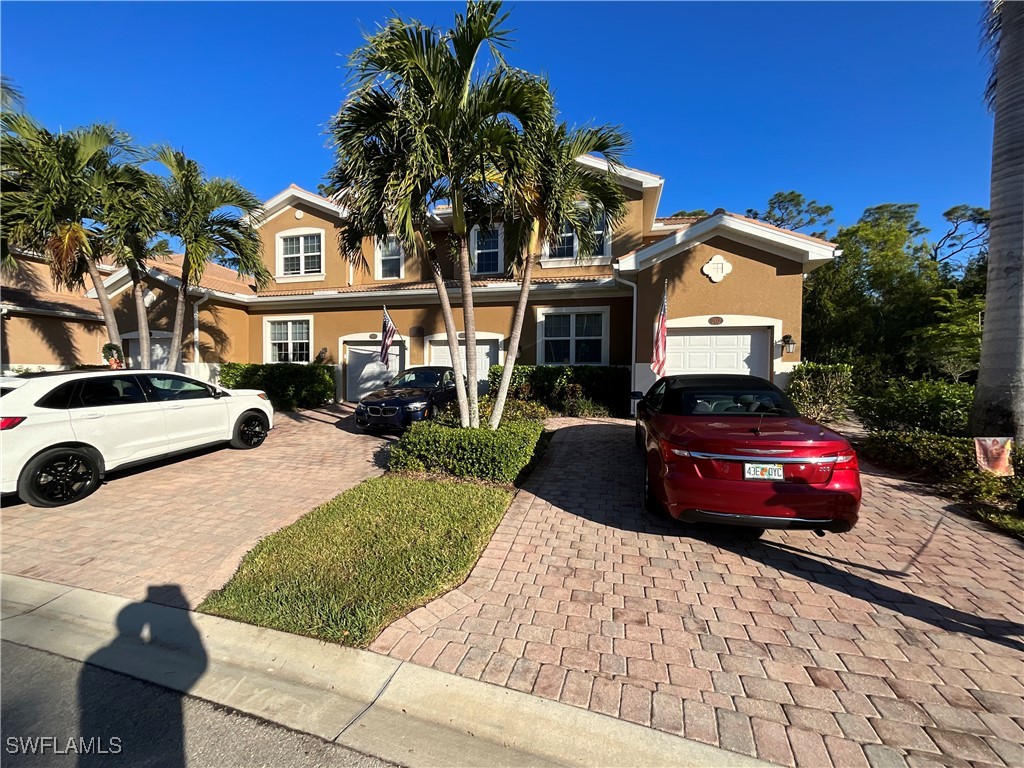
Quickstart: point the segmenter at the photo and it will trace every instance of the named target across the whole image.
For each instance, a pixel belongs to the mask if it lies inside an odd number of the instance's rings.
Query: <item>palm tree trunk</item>
[[[103,282],[103,278],[99,272],[96,262],[91,258],[85,257],[86,267],[94,286],[104,319],[108,334],[109,343],[115,344],[120,348],[122,343],[113,309],[105,286]]]
[[[138,364],[141,369],[145,370],[151,368],[151,351],[150,334],[147,309],[145,305],[144,293],[145,287],[138,265],[132,261],[127,267],[133,283],[133,294],[137,318],[137,323],[139,346]]]
[[[472,282],[470,258],[466,233],[458,236],[459,246],[459,262],[465,337],[468,387],[467,385],[469,426],[473,428],[479,427],[478,379],[477,370],[475,314],[472,291]]]
[[[971,433],[976,436],[1015,436],[1019,450],[1024,449],[1024,92],[1024,3],[1002,2],[997,12],[1002,14],[996,73],[992,161],[990,243],[988,259],[985,317],[980,368],[971,415]]]
[[[182,344],[184,320],[187,301],[187,294],[189,278],[188,259],[187,252],[184,258],[180,282],[177,291],[175,311],[171,342],[171,347],[168,364],[168,370],[175,371],[179,368],[182,358]]]
[[[526,313],[532,276],[533,262],[533,255],[527,254],[521,277],[521,286],[514,316],[500,384],[494,403],[493,410],[489,423],[491,429],[496,430],[500,424],[515,364],[518,357],[521,333]]]
[[[467,394],[462,367],[461,355],[459,351],[458,338],[451,304],[441,271],[439,263],[431,260],[431,267],[436,288],[439,297],[452,363],[456,379],[456,393],[461,427],[469,427],[469,415]]]

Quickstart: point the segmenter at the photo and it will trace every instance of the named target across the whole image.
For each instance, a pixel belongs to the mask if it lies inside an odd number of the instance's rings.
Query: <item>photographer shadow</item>
[[[78,679],[79,735],[92,749],[79,751],[77,766],[143,766],[149,768],[185,768],[186,759],[183,699],[207,669],[207,657],[199,632],[192,622],[188,611],[166,607],[167,603],[182,605],[187,604],[178,584],[148,587],[146,602],[134,602],[121,610],[116,619],[117,637],[87,659]],[[112,673],[110,669],[124,670],[126,674],[152,680],[158,675],[166,687],[153,685]]]

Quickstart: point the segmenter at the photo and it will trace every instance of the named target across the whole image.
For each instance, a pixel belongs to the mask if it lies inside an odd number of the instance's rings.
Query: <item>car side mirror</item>
[[[443,387],[446,389],[454,389],[455,387],[455,382],[450,380],[445,382],[444,381]]]
[[[219,389],[215,387],[211,387],[212,395],[213,399],[219,399],[224,396],[224,392]]]
[[[642,400],[644,396],[643,392],[639,391],[633,391],[630,395],[631,399],[636,401]]]

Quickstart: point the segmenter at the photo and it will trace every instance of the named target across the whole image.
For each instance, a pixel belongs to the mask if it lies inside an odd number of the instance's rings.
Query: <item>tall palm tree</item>
[[[0,75],[0,108],[3,112],[14,111],[21,111],[24,106],[24,96],[20,89],[16,86],[11,78],[6,75]]]
[[[105,196],[102,215],[104,247],[105,251],[113,261],[127,269],[133,285],[132,294],[135,307],[139,340],[138,365],[143,369],[151,368],[151,351],[148,313],[145,303],[145,284],[143,276],[147,263],[156,257],[170,255],[169,241],[158,237],[163,223],[161,204],[161,181],[156,177],[135,166],[124,166],[118,169],[115,182]]]
[[[47,257],[55,286],[70,287],[80,286],[84,274],[88,272],[100,304],[110,343],[120,346],[121,341],[115,316],[97,264],[102,255],[100,222],[104,200],[118,172],[119,160],[131,155],[127,136],[106,126],[96,125],[54,134],[45,129],[28,116],[20,113],[4,113],[2,117],[0,195],[3,211],[0,221],[0,238],[6,259],[9,246],[35,251]]]
[[[516,151],[508,159],[502,192],[506,250],[518,257],[521,285],[511,330],[506,360],[489,423],[490,429],[497,429],[500,424],[519,348],[521,333],[527,307],[533,267],[545,246],[554,248],[566,226],[574,233],[578,244],[578,258],[586,261],[599,245],[597,231],[609,232],[624,219],[627,211],[625,195],[613,176],[576,162],[581,155],[600,155],[614,168],[627,147],[629,139],[618,128],[607,126],[571,130],[563,123],[557,125],[552,121],[542,121],[527,127],[520,139]]]
[[[971,433],[977,436],[1015,435],[1019,451],[1024,444],[1024,2],[995,2],[990,4],[988,24],[995,61],[989,96],[994,113],[992,160],[990,241],[988,259],[985,320],[983,328],[981,362],[971,417]]]
[[[469,1],[465,14],[457,14],[453,28],[445,32],[413,21],[394,20],[367,40],[351,57],[355,89],[332,124],[338,154],[332,180],[352,181],[361,174],[377,174],[373,179],[357,185],[352,205],[366,207],[381,206],[374,219],[411,247],[421,235],[428,208],[443,200],[451,204],[453,252],[457,262],[465,333],[468,387],[464,412],[462,393],[458,395],[463,426],[479,427],[475,315],[472,290],[469,233],[476,213],[469,207],[472,199],[482,199],[488,190],[500,186],[502,170],[497,163],[522,127],[551,113],[550,93],[541,81],[506,66],[500,51],[509,40],[500,3]],[[400,152],[406,160],[389,169],[382,163],[356,163],[351,158],[366,156],[366,144],[381,146],[377,159]],[[453,365],[458,365],[461,355],[453,321],[445,320]],[[385,197],[367,199],[370,188],[383,192]],[[366,232],[380,238],[381,229],[369,227]],[[444,283],[435,269],[435,286]],[[457,394],[462,385],[462,376],[457,376]],[[488,51],[493,66],[487,71]],[[342,244],[351,248],[355,237]]]
[[[162,232],[179,240],[184,252],[176,300],[169,370],[176,370],[181,363],[184,320],[189,288],[198,285],[208,263],[214,258],[227,256],[236,260],[239,274],[253,276],[260,287],[269,282],[270,275],[261,258],[261,241],[255,227],[259,222],[260,200],[234,180],[217,178],[207,179],[199,164],[178,151],[166,147],[157,150],[156,159],[166,168],[168,175],[163,181],[160,197],[163,216]]]

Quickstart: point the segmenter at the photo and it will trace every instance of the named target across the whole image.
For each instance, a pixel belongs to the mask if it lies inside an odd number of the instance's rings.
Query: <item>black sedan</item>
[[[406,369],[386,383],[384,387],[372,392],[359,401],[355,411],[356,424],[363,429],[392,430],[404,430],[414,423],[431,417],[438,408],[442,408],[455,399],[455,373],[451,367],[439,366],[422,366]]]

